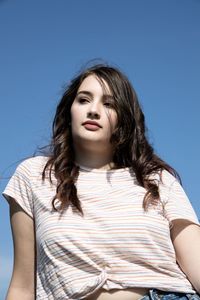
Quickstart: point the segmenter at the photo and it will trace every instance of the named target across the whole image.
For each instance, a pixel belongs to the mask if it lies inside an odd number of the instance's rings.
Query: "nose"
[[[87,117],[94,119],[99,119],[100,117],[100,109],[97,103],[93,102],[93,104],[92,102],[87,113]]]

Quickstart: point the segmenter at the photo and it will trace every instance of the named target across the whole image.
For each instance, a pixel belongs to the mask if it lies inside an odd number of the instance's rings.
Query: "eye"
[[[78,102],[82,104],[89,102],[89,99],[81,97],[82,98],[78,98]]]
[[[114,109],[115,108],[114,103],[114,98],[112,96],[108,95],[104,95],[103,100],[103,104],[106,108],[110,108]]]
[[[113,103],[111,102],[106,101],[108,102],[104,102],[104,106],[105,106],[109,108],[113,108]]]

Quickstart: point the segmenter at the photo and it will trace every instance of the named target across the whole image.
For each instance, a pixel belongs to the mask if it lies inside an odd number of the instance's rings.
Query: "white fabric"
[[[62,215],[52,209],[51,202],[56,190],[56,180],[53,176],[53,185],[46,179],[43,183],[41,176],[47,157],[38,156],[26,160],[19,165],[3,193],[5,198],[11,197],[15,199],[28,215],[35,220],[35,226],[37,242],[37,300],[47,299],[51,300],[83,299],[102,286],[106,290],[138,287],[155,288],[166,290],[191,293],[195,292],[188,280],[177,264],[174,249],[170,237],[170,222],[175,219],[187,219],[194,223],[199,224],[194,211],[183,189],[174,177],[166,171],[163,171],[163,183],[159,183],[160,194],[162,203],[156,207],[150,206],[147,212],[144,212],[142,205],[145,192],[144,188],[138,185],[134,173],[128,168],[114,170],[80,169],[78,180],[76,184],[79,198],[84,212],[84,217],[74,212],[71,206]]]

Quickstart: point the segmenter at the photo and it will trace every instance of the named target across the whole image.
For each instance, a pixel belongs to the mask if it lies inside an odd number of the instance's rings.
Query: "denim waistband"
[[[200,295],[196,294],[185,293],[175,292],[163,291],[156,289],[150,289],[148,293],[149,294],[144,295],[140,300],[200,300]]]

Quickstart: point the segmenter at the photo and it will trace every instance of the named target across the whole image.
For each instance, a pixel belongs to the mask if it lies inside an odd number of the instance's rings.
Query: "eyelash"
[[[81,103],[89,102],[91,100],[84,98],[80,98],[79,97],[78,102]]]
[[[105,102],[104,104],[106,107],[113,108],[113,104],[109,102]]]
[[[87,102],[90,102],[90,99],[84,98],[78,98],[78,102],[81,104],[83,104]],[[109,108],[113,108],[113,104],[110,102],[104,102],[103,105]]]

